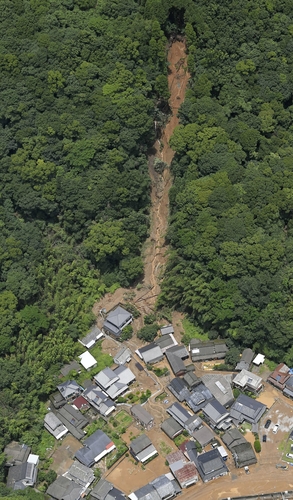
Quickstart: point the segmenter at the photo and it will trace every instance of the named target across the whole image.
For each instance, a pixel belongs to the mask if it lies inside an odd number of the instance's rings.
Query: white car
[[[274,427],[272,432],[275,434],[277,433],[279,428],[279,424],[276,424]]]

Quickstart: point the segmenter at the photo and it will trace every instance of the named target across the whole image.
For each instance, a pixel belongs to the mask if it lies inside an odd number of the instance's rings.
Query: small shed
[[[258,366],[259,366],[259,365],[264,363],[265,357],[263,354],[259,354],[254,358],[253,363],[254,364]]]
[[[132,406],[130,411],[133,416],[136,420],[140,422],[143,427],[149,429],[153,426],[154,421],[154,417],[141,406],[142,405],[137,404]]]
[[[84,352],[84,353],[79,356],[80,362],[83,367],[87,370],[89,370],[97,366],[97,362],[95,358],[87,351]]]

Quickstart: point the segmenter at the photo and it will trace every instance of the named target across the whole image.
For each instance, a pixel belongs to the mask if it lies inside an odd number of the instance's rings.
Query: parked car
[[[276,424],[274,427],[272,432],[275,434],[277,433],[279,428],[279,424]]]
[[[264,427],[267,429],[270,427],[271,421],[269,418],[265,423]]]
[[[287,453],[286,456],[288,458],[293,459],[293,454],[291,453]]]
[[[263,435],[262,440],[264,442],[268,441],[267,440],[267,436],[265,435]]]

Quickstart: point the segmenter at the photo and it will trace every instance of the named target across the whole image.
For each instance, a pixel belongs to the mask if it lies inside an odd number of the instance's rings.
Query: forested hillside
[[[1,314],[0,337],[0,445],[12,438],[21,438],[25,430],[34,426],[35,437],[42,426],[41,419],[35,427],[40,400],[45,400],[55,386],[52,376],[64,361],[72,360],[78,336],[85,333],[93,320],[91,308],[95,300],[109,287],[116,283],[127,286],[144,272],[140,251],[148,230],[149,196],[150,182],[148,177],[146,152],[154,140],[154,119],[160,124],[168,97],[166,55],[166,37],[157,20],[144,16],[144,7],[133,0],[37,0],[1,0],[0,101],[1,201],[0,212],[1,228],[0,259],[1,271],[0,308]]]
[[[170,194],[171,218],[168,236],[171,247],[169,263],[160,300],[161,304],[168,304],[189,313],[197,325],[212,338],[229,336],[237,346],[251,346],[277,361],[285,360],[288,364],[293,364],[293,303],[292,299],[293,271],[293,105],[293,27],[292,4],[289,0],[261,1],[241,0],[220,0],[212,4],[199,0],[195,4],[196,13],[191,20],[185,12],[189,68],[192,74],[192,83],[180,112],[181,122],[172,139],[171,145],[177,152],[173,164],[174,184]]]

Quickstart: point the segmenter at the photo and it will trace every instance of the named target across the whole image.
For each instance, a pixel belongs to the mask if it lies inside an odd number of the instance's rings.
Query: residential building
[[[121,334],[123,329],[132,322],[133,318],[132,314],[125,309],[119,305],[108,314],[106,320],[104,321],[103,328],[104,331],[115,338],[119,337]]]
[[[80,360],[80,364],[82,365],[84,369],[88,371],[97,366],[97,361],[92,355],[89,351],[85,351],[85,352],[78,356]]]
[[[147,364],[153,364],[162,360],[164,356],[162,351],[160,347],[155,343],[154,342],[137,350],[136,351],[136,352],[141,359]]]
[[[198,416],[196,415],[192,415],[185,421],[184,425],[185,431],[186,429],[189,433],[189,434],[193,436],[195,431],[201,427],[202,427],[203,423],[202,419]]]
[[[119,375],[114,373],[114,372],[111,368],[107,367],[105,369],[101,370],[98,374],[94,376],[94,379],[97,385],[98,385],[105,391],[114,383],[118,381],[119,381]]]
[[[83,487],[84,490],[86,490],[94,480],[95,478],[93,470],[86,466],[76,460],[75,460],[68,470],[68,471],[63,474],[63,476],[73,481],[77,484]]]
[[[212,394],[208,388],[201,382],[201,383],[194,387],[192,391],[191,390],[190,395],[186,401],[187,404],[194,413],[196,413],[206,406],[206,405],[210,400],[214,399]]]
[[[69,400],[75,399],[75,398],[83,392],[83,388],[74,380],[68,380],[58,385],[57,388],[60,393],[64,399]]]
[[[59,476],[48,488],[46,493],[52,498],[56,500],[80,500],[82,495],[85,489],[74,481],[67,478],[63,476]]]
[[[68,376],[70,372],[74,371],[78,373],[79,373],[81,372],[81,368],[79,364],[74,360],[69,363],[64,365],[61,369],[60,371],[61,373],[64,377]]]
[[[100,479],[100,480],[95,486],[91,492],[90,496],[90,500],[125,500],[125,494],[121,491],[115,487],[114,487],[112,483],[111,483],[105,479]]]
[[[173,372],[175,376],[177,376],[184,375],[186,372],[186,368],[181,358],[168,350],[165,353],[166,357]]]
[[[130,412],[133,417],[146,429],[149,429],[153,427],[154,422],[154,418],[148,411],[144,409],[144,407],[139,404],[138,404],[131,406]]]
[[[126,363],[130,362],[132,355],[131,351],[128,347],[124,346],[123,346],[114,357],[114,363],[118,365],[123,365]]]
[[[8,470],[7,483],[7,487],[11,488],[14,490],[22,490],[29,486],[34,486],[35,482],[36,482],[38,469],[39,457],[38,455],[29,454],[27,461],[17,465],[10,466]]]
[[[229,471],[218,449],[217,448],[204,453],[197,456],[196,463],[198,471],[203,482],[207,482],[211,480],[215,479],[221,476],[227,475]]]
[[[178,482],[181,488],[186,488],[194,484],[198,481],[198,472],[194,462],[190,462],[186,457],[180,450],[175,452],[167,455],[166,458],[169,464],[170,469],[172,473]]]
[[[243,391],[250,391],[255,393],[259,393],[262,390],[263,386],[263,382],[262,378],[255,374],[244,369],[234,377],[233,381],[233,385]]]
[[[229,411],[215,399],[214,399],[207,403],[207,404],[202,410],[209,424],[213,428],[219,428],[217,429],[223,428],[223,426],[227,428],[224,421],[227,421],[229,416]],[[229,427],[232,425],[229,423]]]
[[[113,400],[98,387],[95,385],[91,385],[84,391],[83,396],[102,416],[107,416],[115,410],[116,406]]]
[[[230,415],[236,425],[245,421],[246,421],[252,424],[257,423],[265,412],[267,407],[263,404],[243,394],[240,394],[236,401],[232,404],[230,411]]]
[[[115,444],[112,441],[103,431],[97,430],[89,437],[84,441],[82,448],[78,450],[75,454],[75,458],[88,467],[90,467],[100,460],[105,456],[116,448]]]
[[[255,356],[255,353],[249,348],[247,348],[243,350],[240,361],[237,364],[235,368],[236,371],[240,371],[244,369],[247,370],[249,370],[251,363]]]
[[[176,402],[166,409],[167,413],[171,416],[184,428],[185,423],[192,415],[182,406],[178,403]]]
[[[63,424],[59,418],[52,412],[50,412],[45,416],[44,421],[44,427],[58,440],[65,435],[68,431],[67,427]]]
[[[181,402],[186,400],[190,396],[190,392],[186,384],[182,378],[177,377],[172,380],[168,386],[168,388],[173,395]]]
[[[61,407],[67,403],[66,399],[65,399],[59,391],[56,391],[56,392],[50,395],[49,397],[51,404],[52,402],[53,407],[57,409]]]
[[[119,378],[119,382],[128,386],[129,385],[133,382],[136,378],[134,374],[128,367],[124,365],[121,365],[119,366],[113,370],[114,374],[118,376]]]
[[[135,381],[135,376],[129,368],[123,365],[121,365],[113,370],[109,368],[106,368],[94,376],[94,380],[109,397],[114,400],[126,391],[128,390],[128,386],[134,379]]]
[[[103,337],[103,334],[99,328],[95,325],[91,328],[91,329],[86,336],[78,340],[85,348],[89,349],[94,346],[97,341]]]
[[[290,372],[290,368],[286,365],[284,363],[280,363],[270,375],[266,381],[270,383],[274,386],[281,390],[284,390],[286,386],[286,383],[289,379],[291,375]]]
[[[178,345],[178,343],[175,338],[172,334],[166,334],[168,335],[164,335],[158,338],[154,341],[161,349],[164,354],[168,349],[169,349],[177,345]]]
[[[90,408],[90,404],[89,403],[83,396],[80,396],[76,398],[72,403],[73,408],[74,408],[77,410],[86,410]]]
[[[204,374],[202,377],[202,381],[209,390],[214,397],[216,399],[226,408],[230,406],[234,402],[234,398],[232,389],[231,385],[232,379],[232,375],[210,374]]]
[[[69,404],[66,404],[58,410],[55,410],[55,415],[63,424],[74,437],[79,440],[84,437],[85,433],[82,429],[88,425],[89,421],[81,412]]]
[[[225,341],[218,340],[203,342],[199,342],[198,339],[191,339],[189,347],[191,358],[193,362],[200,361],[205,361],[215,359],[221,359],[225,358],[228,348],[225,343]]]
[[[291,374],[289,378],[286,382],[285,385],[285,389],[283,390],[283,394],[288,397],[291,398],[293,398],[293,377]]]
[[[257,365],[258,367],[259,365],[264,363],[265,357],[263,354],[258,354],[253,361],[253,364]]]
[[[115,382],[108,388],[107,393],[109,397],[110,398],[114,400],[116,399],[129,389],[127,385],[120,382]]]
[[[156,449],[153,445],[149,437],[143,434],[133,440],[130,444],[129,448],[132,455],[136,460],[142,463],[146,462],[157,455],[158,453]]]
[[[177,344],[176,346],[171,347],[167,352],[175,355],[179,357],[183,360],[184,359],[188,359],[189,357],[189,353],[185,346],[181,344]]]
[[[152,481],[148,484],[130,494],[129,497],[130,500],[168,500],[176,496],[181,490],[171,474],[163,474]]]
[[[201,383],[201,378],[197,377],[197,375],[192,371],[188,371],[186,372],[188,373],[184,374],[183,379],[189,389],[190,390],[191,390]],[[188,368],[187,366],[186,368]]]
[[[202,425],[199,429],[195,430],[192,435],[195,440],[203,447],[204,447],[210,443],[215,439],[215,436],[213,432],[206,425]]]
[[[174,332],[174,329],[172,325],[173,324],[169,324],[169,325],[162,326],[160,329],[161,335],[167,335],[172,334],[173,336]]]
[[[182,427],[173,417],[169,417],[161,424],[161,428],[166,434],[170,439],[173,439],[183,431]]]
[[[31,448],[25,444],[20,444],[19,442],[13,441],[7,445],[4,450],[4,454],[6,455],[6,463],[5,465],[9,467],[11,466],[20,465],[23,463],[27,462],[28,457],[30,454]]]
[[[222,440],[226,445],[231,452],[233,456],[236,467],[243,467],[251,465],[257,462],[255,454],[251,444],[245,439],[238,429],[233,428],[228,430],[222,437]]]

